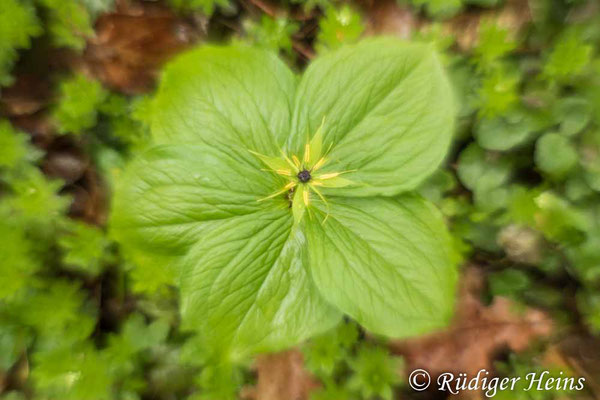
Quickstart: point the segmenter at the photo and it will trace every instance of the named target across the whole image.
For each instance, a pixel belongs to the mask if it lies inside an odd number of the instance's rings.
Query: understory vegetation
[[[483,367],[499,376],[523,376],[536,370],[587,378],[584,391],[500,392],[494,398],[527,399],[596,398],[600,393],[600,6],[596,0],[421,0],[376,1],[292,0],[167,0],[163,1],[63,0],[0,0],[0,398],[81,400],[190,399],[318,400],[423,398],[409,387],[406,376],[416,368],[425,368],[434,375],[447,371],[475,374]],[[274,53],[299,77],[314,60],[372,36],[393,36],[434,47],[447,74],[455,96],[456,122],[447,154],[441,166],[413,190],[438,207],[450,233],[452,263],[459,265],[456,309],[448,330],[410,338],[390,339],[341,315],[332,328],[280,353],[254,356],[230,363],[215,363],[207,339],[189,327],[180,311],[180,292],[168,258],[155,253],[128,253],[110,225],[113,194],[126,174],[125,166],[153,142],[152,129],[161,100],[157,89],[164,65],[180,53],[203,44],[249,45]],[[445,398],[449,393],[428,392],[429,398]],[[411,178],[398,175],[398,186]]]

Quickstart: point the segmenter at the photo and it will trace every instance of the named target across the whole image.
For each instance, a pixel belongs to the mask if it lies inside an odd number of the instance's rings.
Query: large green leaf
[[[157,273],[161,270],[172,270],[173,281],[181,275],[183,314],[187,326],[201,331],[214,348],[236,352],[277,349],[294,344],[304,338],[329,327],[339,318],[337,313],[321,299],[305,270],[302,237],[298,231],[292,233],[293,219],[286,199],[273,199],[267,202],[257,202],[278,187],[279,183],[273,175],[262,172],[258,161],[245,150],[215,145],[163,145],[154,147],[132,163],[118,183],[111,226],[114,235],[141,268],[149,268]]]
[[[196,144],[192,145],[162,145],[149,150],[131,163],[117,182],[111,220],[112,234],[122,245],[127,256],[140,266],[134,272],[134,276],[139,282],[136,289],[153,291],[164,283],[173,284],[178,273],[177,264],[190,247],[197,242],[206,230],[210,230],[212,221],[229,218],[259,211],[265,206],[255,200],[269,194],[278,187],[274,177],[259,170],[258,161],[245,150],[226,147],[215,144],[211,146]],[[280,201],[281,207],[286,203],[276,198],[273,202]]]
[[[322,226],[326,211],[324,204],[295,181],[293,175],[283,173],[285,179],[263,169],[285,170],[289,163],[279,153],[282,148],[293,161],[293,155],[319,163],[302,152],[309,137],[313,155],[333,147],[318,177],[326,196],[392,195],[412,188],[436,168],[446,151],[453,125],[453,109],[450,88],[437,57],[429,47],[404,43],[393,39],[377,39],[321,57],[310,66],[297,93],[295,76],[275,55],[245,46],[205,47],[184,54],[167,67],[153,105],[152,134],[159,144],[132,163],[117,183],[111,230],[138,267],[137,276],[159,278],[145,289],[150,291],[164,283],[180,283],[183,324],[199,332],[210,348],[236,358],[255,352],[284,348],[325,329],[340,319],[339,307],[373,331],[394,336],[417,334],[444,324],[453,306],[454,270],[450,264],[444,227],[439,216],[421,198],[406,196],[400,199],[347,199],[332,197],[331,218]],[[294,221],[290,202],[294,198],[312,203],[301,224]],[[297,186],[295,198],[284,188],[287,180]],[[323,142],[314,135],[324,116]],[[332,173],[357,169],[343,178]]]
[[[172,255],[183,254],[194,244],[206,229],[210,229],[207,222],[253,213],[264,209],[266,205],[256,200],[271,194],[279,185],[274,175],[263,173],[257,160],[245,150],[216,145],[195,144],[191,145],[164,145],[156,146],[139,157],[127,168],[125,174],[118,181],[113,206],[112,226],[116,234],[124,242],[138,246],[147,251],[167,253]],[[287,206],[283,200],[273,200],[282,207]]]
[[[293,130],[289,145],[291,151],[298,153],[304,143],[306,136],[315,132],[325,117],[323,140],[326,148],[332,145],[330,156],[331,163],[324,167],[324,171],[358,170],[347,176],[358,185],[335,189],[335,195],[359,196],[378,195],[392,195],[415,188],[420,182],[435,170],[445,155],[453,131],[454,109],[450,85],[436,54],[429,46],[403,42],[389,37],[364,41],[358,45],[346,47],[318,58],[308,67],[299,85],[293,119]]]
[[[317,286],[325,298],[373,332],[393,337],[418,335],[445,325],[452,314],[454,303],[454,287],[456,280],[456,270],[451,260],[449,238],[440,214],[426,201],[415,195],[404,195],[397,199],[383,198],[355,199],[347,198],[331,198],[329,216],[323,225],[322,221],[327,210],[315,211],[311,219],[305,219],[312,275]]]
[[[153,136],[158,143],[202,142],[209,143],[217,142],[240,145],[252,150],[271,155],[278,154],[280,148],[290,131],[291,112],[296,83],[294,75],[275,54],[243,45],[225,47],[203,46],[180,57],[168,65],[163,74],[160,87],[153,105],[155,113],[151,123]]]
[[[240,358],[248,352],[283,349],[324,330],[331,328],[340,318],[339,312],[324,302],[311,279],[306,265],[305,254],[305,237],[299,229],[292,229],[292,220],[287,209],[273,208],[258,213],[221,222],[191,250],[187,259],[181,280],[183,321],[185,325],[196,327],[211,348],[228,349],[234,358]]]

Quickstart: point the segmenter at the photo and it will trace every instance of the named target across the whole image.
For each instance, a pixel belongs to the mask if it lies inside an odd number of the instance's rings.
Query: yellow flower
[[[274,193],[257,201],[263,201],[285,193],[293,193],[292,202],[292,211],[296,224],[300,221],[311,200],[311,192],[313,192],[327,205],[326,199],[318,188],[340,188],[355,183],[339,175],[353,171],[318,173],[328,162],[327,154],[329,150],[324,153],[322,141],[324,120],[313,137],[304,145],[304,153],[301,159],[295,155],[287,156],[282,150],[280,158],[266,156],[252,151],[250,152],[256,156],[268,167],[268,171],[278,174],[288,180],[287,184]]]

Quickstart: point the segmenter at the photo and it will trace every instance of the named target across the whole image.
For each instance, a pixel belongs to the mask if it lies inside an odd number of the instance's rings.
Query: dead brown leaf
[[[254,387],[245,389],[242,394],[242,398],[248,400],[308,400],[311,391],[320,386],[317,382],[304,368],[303,355],[299,350],[295,349],[279,353],[260,356],[256,362],[256,369],[258,378],[257,385]]]
[[[129,94],[145,93],[153,87],[160,67],[170,58],[188,47],[200,38],[200,30],[191,21],[175,15],[171,10],[158,4],[129,2],[122,1],[114,12],[100,16],[96,23],[96,36],[89,41],[84,57],[85,66],[106,85],[113,89]]]
[[[2,89],[2,95],[0,98],[0,112],[7,117],[13,117],[30,115],[36,113],[46,106],[50,96],[50,87],[49,82],[32,73],[22,73],[16,76],[15,82],[11,86]]]
[[[401,6],[394,0],[383,0],[370,3],[365,12],[368,17],[366,32],[368,35],[389,34],[405,39],[410,38],[414,30],[419,26],[420,22],[419,18],[411,8],[406,5]]]
[[[586,378],[586,386],[593,392],[595,399],[600,399],[600,338],[591,336],[586,333],[570,335],[564,338],[561,342],[556,345],[556,350],[560,355],[566,364],[577,374]],[[558,363],[552,358],[554,364]]]

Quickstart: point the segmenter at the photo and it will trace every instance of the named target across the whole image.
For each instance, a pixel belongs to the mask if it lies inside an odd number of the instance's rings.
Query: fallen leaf
[[[415,29],[419,26],[421,22],[415,12],[407,5],[400,6],[395,0],[383,0],[370,3],[365,11],[367,18],[366,34],[371,35],[390,34],[405,39],[409,39]]]
[[[84,62],[89,71],[110,88],[129,94],[136,94],[146,92],[152,89],[161,66],[170,58],[188,47],[200,38],[200,29],[187,19],[176,15],[169,9],[158,4],[129,2],[122,1],[114,12],[100,16],[96,23],[96,34],[88,43],[84,56]]]
[[[41,79],[38,75],[30,73],[21,73],[16,76],[14,82],[11,86],[2,89],[2,94],[0,98],[0,112],[5,116],[10,117],[25,116],[33,114],[39,111],[47,105],[50,95],[50,86],[48,80]]]
[[[595,395],[596,399],[600,398],[600,338],[591,336],[585,332],[580,334],[572,334],[567,336],[555,346],[556,350],[560,355],[566,364],[578,375],[586,378],[586,385]],[[556,357],[551,360],[556,364]]]

